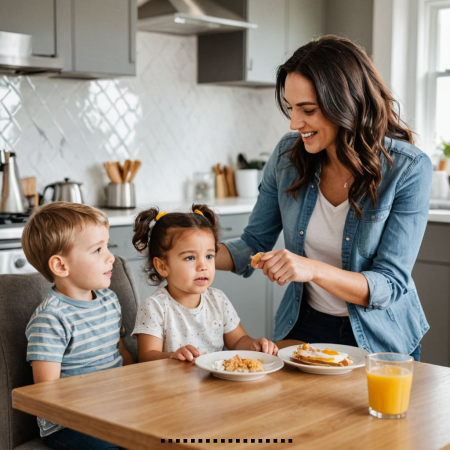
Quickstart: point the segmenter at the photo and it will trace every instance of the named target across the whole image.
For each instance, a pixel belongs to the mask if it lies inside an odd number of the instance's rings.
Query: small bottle
[[[209,202],[214,200],[215,196],[215,177],[214,173],[210,172],[195,172],[194,175],[194,196],[195,200],[199,200],[203,202]]]

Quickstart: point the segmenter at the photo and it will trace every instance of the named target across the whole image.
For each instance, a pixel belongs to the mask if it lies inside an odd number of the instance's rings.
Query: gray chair
[[[23,275],[0,275],[0,450],[10,450],[15,449],[28,450],[47,449],[39,437],[39,431],[35,417],[12,408],[11,397],[11,391],[15,388],[28,385],[33,383],[31,366],[26,361],[27,341],[25,335],[25,329],[31,315],[47,294],[50,284],[39,273]],[[137,362],[137,343],[131,339],[130,334],[134,327],[137,308],[139,302],[138,291],[133,279],[130,266],[127,261],[120,256],[116,256],[110,288],[117,294],[122,308],[122,322],[127,333],[123,343]]]

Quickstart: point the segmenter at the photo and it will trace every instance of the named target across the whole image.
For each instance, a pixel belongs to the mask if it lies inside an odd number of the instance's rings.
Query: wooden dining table
[[[12,407],[116,444],[128,449],[223,448],[247,449],[255,446],[259,449],[285,448],[330,449],[440,449],[450,445],[450,368],[415,362],[413,384],[407,417],[399,420],[379,419],[369,415],[366,375],[364,367],[342,375],[332,376],[309,374],[287,365],[280,370],[255,381],[237,382],[217,378],[193,364],[174,360],[159,360],[18,388],[12,391]],[[292,345],[292,341],[285,341],[283,346]]]

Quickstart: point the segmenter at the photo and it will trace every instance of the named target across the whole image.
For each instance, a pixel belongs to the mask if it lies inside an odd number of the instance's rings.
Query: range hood
[[[257,28],[257,25],[247,22],[240,16],[220,5],[212,0],[138,0],[138,29],[140,30],[175,34],[190,35],[216,32],[222,32],[242,30],[253,28]]]
[[[18,75],[29,75],[51,73],[59,73],[63,68],[63,58],[36,56],[32,55],[32,35],[15,33],[0,31],[0,75],[7,75],[11,76]]]

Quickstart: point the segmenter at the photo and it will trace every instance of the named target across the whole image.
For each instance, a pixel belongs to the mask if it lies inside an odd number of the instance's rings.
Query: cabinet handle
[[[231,231],[234,229],[231,227],[222,227],[221,229],[224,231]]]
[[[249,60],[249,64],[248,69],[250,72],[253,68],[253,58],[250,58]]]
[[[109,249],[113,248],[117,248],[120,246],[117,244],[109,244],[108,248],[111,248]]]

